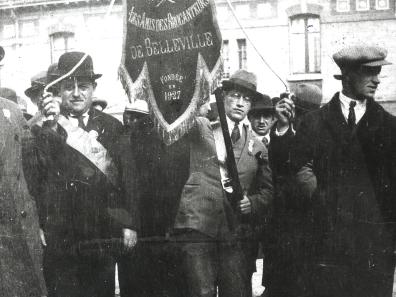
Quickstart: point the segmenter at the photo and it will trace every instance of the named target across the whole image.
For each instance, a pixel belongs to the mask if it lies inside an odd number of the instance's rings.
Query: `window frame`
[[[355,7],[356,11],[363,12],[361,11],[365,12],[363,11],[369,11],[370,9],[370,0],[363,0],[366,1],[367,5],[367,8],[365,9],[358,8],[360,7],[358,6],[360,1],[363,1],[361,0],[356,0],[355,5]]]
[[[300,14],[289,17],[290,27],[289,26],[290,33],[290,39],[289,43],[290,51],[290,64],[291,74],[295,75],[304,74],[317,74],[321,73],[321,68],[322,64],[321,53],[322,48],[321,39],[321,27],[320,16],[315,14]],[[293,21],[297,20],[299,19],[304,21],[304,34],[303,32],[304,38],[304,72],[295,71],[294,66],[294,57],[292,54],[293,45],[292,43],[293,37],[292,39],[293,34],[303,34],[301,33],[292,33],[292,27]],[[320,38],[319,47],[319,53],[317,54],[319,59],[318,65],[318,71],[310,71],[310,59],[315,59],[318,57],[315,55],[310,57],[309,51],[310,47],[309,40],[309,34],[308,25],[309,19],[317,19],[319,22],[319,32],[311,32],[314,33],[319,33],[319,40]]]
[[[351,8],[351,1],[349,0],[342,0],[346,2],[347,2],[347,9],[344,10],[340,9],[340,2],[341,2],[340,0],[336,0],[336,11],[339,12],[350,12]]]
[[[247,45],[246,38],[239,38],[235,41],[237,41],[238,55],[238,69],[242,69],[246,70],[247,68]]]
[[[70,41],[71,38],[75,38],[75,33],[72,31],[55,31],[57,32],[53,32],[49,35],[50,39],[51,60],[51,63],[53,63],[57,62],[57,59],[55,59],[55,52],[58,50],[55,50],[54,45],[54,40],[57,38],[62,38],[64,42],[64,52],[67,52],[72,49],[69,45]]]
[[[385,0],[387,4],[386,8],[381,8],[378,6],[378,2],[381,0],[376,0],[375,3],[375,9],[378,10],[389,10],[390,8],[390,2],[389,0]]]

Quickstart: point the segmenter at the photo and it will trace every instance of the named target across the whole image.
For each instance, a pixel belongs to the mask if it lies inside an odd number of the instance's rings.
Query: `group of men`
[[[92,57],[80,52],[65,53],[50,67],[41,83],[34,83],[27,91],[29,97],[35,97],[40,111],[26,122],[15,104],[1,99],[0,121],[5,128],[0,135],[2,143],[1,166],[1,215],[0,283],[5,297],[45,296],[54,297],[114,297],[115,263],[122,296],[252,297],[251,280],[260,246],[264,257],[263,297],[297,296],[303,297],[391,297],[395,265],[396,209],[396,119],[374,101],[381,66],[388,64],[385,50],[379,47],[357,46],[343,49],[332,56],[341,70],[342,89],[329,102],[320,107],[322,95],[318,86],[307,84],[299,84],[292,94],[285,94],[273,99],[257,91],[256,75],[244,70],[238,71],[222,83],[222,99],[240,185],[243,191],[239,201],[230,200],[227,160],[222,127],[218,120],[212,121],[197,114],[193,128],[180,141],[168,146],[157,136],[145,101],[136,101],[124,115],[125,128],[118,120],[93,107],[94,90],[101,75],[94,72]],[[60,82],[47,88],[56,78]]]

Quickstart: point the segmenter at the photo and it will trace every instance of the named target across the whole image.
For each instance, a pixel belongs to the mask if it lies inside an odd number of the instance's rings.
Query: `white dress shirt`
[[[243,127],[244,126],[245,126],[249,127],[250,122],[246,119],[248,118],[246,116],[243,120],[238,123],[238,128],[241,136],[241,138],[244,132]],[[235,122],[228,118],[230,117],[226,116],[229,131],[230,137],[231,135],[235,125]]]
[[[71,114],[68,118],[70,122],[71,122],[74,127],[78,127],[78,116],[72,115]],[[86,126],[88,122],[89,118],[89,116],[88,111],[86,112],[82,115],[83,117],[83,121],[85,125]]]
[[[339,96],[341,104],[341,109],[344,117],[347,122],[348,120],[350,104],[351,100],[356,102],[356,104],[354,108],[356,119],[356,124],[360,121],[364,114],[366,110],[366,100],[361,101],[352,99],[348,97],[341,92]]]

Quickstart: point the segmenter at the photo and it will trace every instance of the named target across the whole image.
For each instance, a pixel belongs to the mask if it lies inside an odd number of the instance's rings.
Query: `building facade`
[[[308,82],[318,84],[323,89],[323,101],[327,102],[333,94],[341,88],[340,82],[332,77],[340,71],[332,59],[333,53],[344,46],[363,42],[383,46],[389,50],[388,58],[396,64],[396,22],[395,0],[215,0],[219,25],[223,38],[223,56],[225,64],[225,78],[240,67],[258,74],[258,87],[261,92],[277,97],[286,88],[270,69],[280,76],[292,90],[297,83]],[[108,112],[119,115],[125,105],[127,99],[118,79],[117,70],[121,58],[123,23],[122,1],[117,0],[108,17],[104,18],[111,0],[0,0],[0,29],[1,43],[6,51],[6,56],[0,65],[0,85],[13,88],[21,95],[30,82],[30,77],[58,59],[59,55],[66,51],[81,50],[90,53],[94,59],[95,71],[104,74],[98,83],[97,97],[105,99],[109,102]],[[396,65],[391,65],[383,68],[377,99],[389,110],[396,114]],[[245,28],[245,32],[241,29],[241,25]]]

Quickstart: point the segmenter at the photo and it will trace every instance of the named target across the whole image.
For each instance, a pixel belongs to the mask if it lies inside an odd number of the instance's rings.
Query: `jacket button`
[[[26,218],[27,215],[26,211],[21,211],[21,216],[22,218]]]

